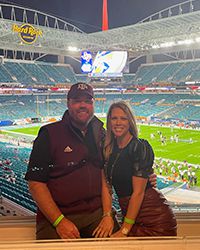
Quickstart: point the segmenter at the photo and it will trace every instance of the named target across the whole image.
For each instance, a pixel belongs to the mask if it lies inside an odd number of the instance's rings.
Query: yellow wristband
[[[130,219],[126,217],[124,217],[124,222],[126,222],[126,223],[131,225],[135,224],[135,220],[134,219]]]
[[[64,217],[64,215],[62,214],[54,221],[53,226],[56,227],[57,227],[60,222],[61,222]]]

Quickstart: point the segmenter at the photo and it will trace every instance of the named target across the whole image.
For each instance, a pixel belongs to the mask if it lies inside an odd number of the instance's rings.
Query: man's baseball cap
[[[94,94],[92,86],[88,84],[79,82],[80,83],[77,83],[71,86],[71,87],[67,95],[67,99],[75,99],[80,97],[81,96],[86,95],[92,98],[94,98]]]

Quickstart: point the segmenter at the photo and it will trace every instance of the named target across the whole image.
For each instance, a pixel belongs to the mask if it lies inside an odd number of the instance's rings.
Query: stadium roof
[[[103,48],[107,49],[126,50],[136,55],[150,53],[157,53],[160,49],[168,51],[173,49],[170,45],[174,44],[174,50],[180,50],[188,48],[184,45],[191,44],[196,42],[195,47],[200,48],[200,10],[195,12],[181,15],[177,16],[160,19],[128,26],[114,29],[103,32],[95,33],[88,35],[90,43],[95,44],[98,49]]]
[[[96,52],[99,50],[127,50],[131,58],[143,55],[165,53],[169,52],[196,49],[200,49],[200,11],[194,9],[191,1],[186,1],[185,3],[173,6],[160,12],[141,22],[136,24],[113,29],[106,31],[87,34],[76,27],[60,19],[35,10],[27,9],[16,6],[3,4],[0,5],[0,49],[18,51],[26,51],[36,53],[63,55],[70,55],[69,46],[76,47],[80,50],[88,50]],[[31,24],[42,31],[42,36],[38,36],[37,41],[32,44],[23,43],[18,33],[13,31],[13,24],[20,26],[25,23]],[[189,11],[183,14],[181,6],[187,3]],[[173,9],[178,8],[178,13],[173,16]],[[72,52],[74,57],[79,56],[80,52]]]

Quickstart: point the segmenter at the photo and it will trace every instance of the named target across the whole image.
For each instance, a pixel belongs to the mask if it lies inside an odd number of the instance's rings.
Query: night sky
[[[83,30],[85,32],[93,32],[101,30],[102,16],[102,4],[103,0],[14,0],[10,1],[4,0],[0,0],[0,3],[4,3],[15,4],[20,6],[34,9],[62,18]],[[179,3],[185,2],[185,0],[108,0],[108,8],[109,24],[109,28],[113,28],[132,24],[136,23],[150,15],[154,13],[163,9]]]
[[[102,6],[103,0],[11,0],[13,1],[5,0],[0,0],[0,3],[14,4],[19,6],[37,10],[60,18],[74,25],[79,28],[83,31],[87,33],[101,31],[102,21]],[[185,2],[185,0],[108,0],[108,9],[109,29],[134,24],[151,15],[157,12],[174,5]],[[77,61],[70,58],[70,57],[66,59],[66,63],[70,63],[74,69],[76,73],[80,73],[80,65]],[[145,62],[143,58],[131,64],[129,69],[131,73],[135,72],[140,64]],[[53,57],[46,57],[42,60],[48,59],[47,60],[53,61],[58,59]],[[200,4],[200,0],[196,0]],[[197,3],[194,5],[197,6]]]

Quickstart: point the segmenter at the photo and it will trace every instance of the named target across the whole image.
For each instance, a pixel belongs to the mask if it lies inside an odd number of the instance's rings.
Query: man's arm
[[[49,178],[49,173],[50,169],[49,166],[52,165],[49,136],[47,129],[44,127],[40,129],[38,136],[34,142],[33,148],[31,154],[27,172],[25,178],[28,181],[30,192],[33,198],[36,202],[39,208],[44,215],[50,222],[52,224],[57,220],[62,213],[61,212],[54,201],[48,188],[46,183],[48,182]],[[79,238],[79,233],[75,225],[70,221],[65,218],[61,217],[61,221],[57,221],[58,225],[56,227],[57,232],[61,238]]]
[[[33,198],[36,202],[38,206],[41,211],[50,222],[52,224],[55,222],[58,217],[62,214],[53,199],[46,184],[46,183],[35,181],[28,181],[30,193],[31,193]],[[64,217],[59,223],[56,227],[56,230],[58,234],[62,239],[66,239],[79,238],[80,236],[79,232],[77,228],[71,221]]]

